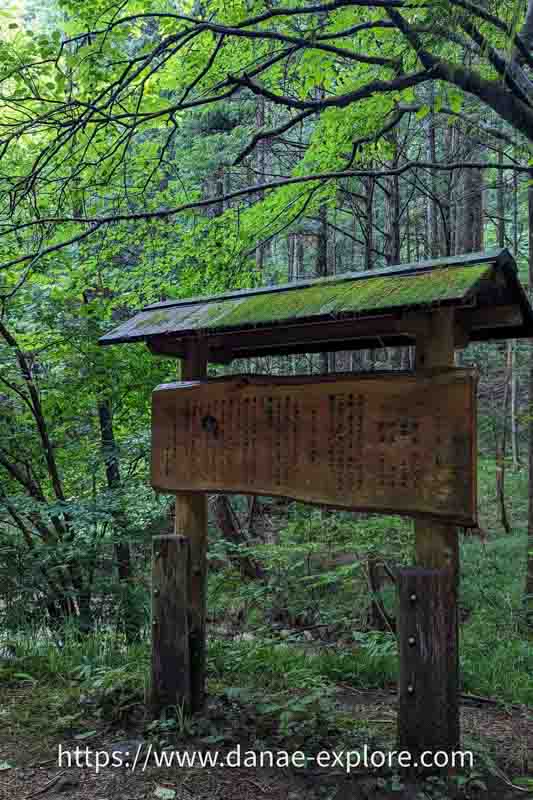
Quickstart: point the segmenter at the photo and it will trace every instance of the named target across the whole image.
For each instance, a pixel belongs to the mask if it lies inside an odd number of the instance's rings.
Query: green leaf
[[[431,109],[429,105],[425,104],[417,111],[416,116],[419,119],[423,119],[430,113]]]
[[[513,784],[517,786],[533,789],[533,778],[527,777],[523,777],[512,780]]]
[[[450,106],[451,110],[455,113],[460,113],[463,103],[463,97],[461,93],[452,91],[453,92],[449,92],[449,98]]]
[[[0,772],[5,771],[6,771],[13,768],[13,765],[7,761],[0,761]]]
[[[36,678],[31,675],[27,673],[21,672],[16,672],[13,677],[17,679],[26,681],[30,681],[33,683],[37,683],[37,682]]]

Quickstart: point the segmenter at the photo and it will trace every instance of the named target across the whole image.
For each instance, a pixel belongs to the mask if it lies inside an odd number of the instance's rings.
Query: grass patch
[[[490,696],[508,702],[533,704],[533,635],[527,633],[524,623],[523,593],[524,569],[526,554],[526,534],[518,532],[511,536],[489,540],[485,545],[476,540],[465,542],[463,548],[463,576],[460,602],[470,616],[462,627],[461,660],[464,691]]]

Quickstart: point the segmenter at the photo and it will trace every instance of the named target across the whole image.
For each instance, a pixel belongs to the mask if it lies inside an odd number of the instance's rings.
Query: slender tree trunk
[[[302,277],[303,271],[303,257],[304,251],[302,234],[298,232],[288,234],[288,269],[287,276],[289,282],[295,281]],[[291,374],[296,374],[297,366],[297,360],[298,356],[290,354],[288,358],[289,368]]]
[[[513,372],[513,354],[512,345],[510,341],[506,345],[505,359],[504,388],[502,410],[502,427],[496,448],[496,481],[497,499],[502,527],[508,535],[511,530],[506,505],[505,484],[507,447],[508,417],[511,406],[511,388]],[[503,170],[500,170],[498,175],[497,196],[497,233],[500,247],[505,247],[505,212],[504,179]],[[498,158],[500,167],[503,163],[503,152],[500,147]]]
[[[431,195],[427,197],[427,224],[429,240],[429,253],[430,257],[435,258],[439,256],[440,245],[439,236],[439,210],[437,200],[437,194],[438,190],[437,177],[435,170],[431,170],[431,180],[430,185],[431,191]],[[432,163],[436,163],[437,159],[436,150],[436,141],[435,116],[432,110],[427,117],[427,150],[428,160]],[[431,102],[434,103],[434,87],[431,83]]]
[[[316,273],[317,277],[325,277],[328,273],[328,213],[327,206],[321,204],[319,211],[319,227],[317,235]]]
[[[520,455],[518,435],[517,413],[518,399],[518,377],[515,365],[515,357],[516,349],[514,340],[508,342],[512,349],[512,359],[511,396],[511,443],[513,466],[514,470],[518,469],[520,461]],[[516,259],[518,253],[518,175],[515,171],[513,174],[513,250]]]
[[[507,437],[507,432],[508,426],[507,421],[509,412],[511,392],[512,361],[511,356],[512,352],[507,345],[506,350],[506,360],[504,378],[504,391],[502,407],[502,427],[501,434],[498,438],[496,449],[496,490],[501,524],[507,534],[511,533],[511,527],[507,511],[505,489]]]
[[[390,632],[396,632],[396,620],[389,614],[382,603],[381,592],[384,581],[381,572],[381,566],[379,560],[373,556],[369,556],[367,560],[367,567],[368,585],[370,597],[369,618],[369,625],[371,629]]]
[[[529,412],[528,417],[529,439],[529,494],[528,517],[527,564],[524,599],[527,623],[533,629],[533,346],[530,356],[529,379]],[[532,171],[528,188],[528,213],[529,235],[529,283],[530,297],[533,293],[533,171]]]
[[[453,251],[452,231],[453,229],[453,211],[454,181],[455,173],[452,171],[449,175],[442,178],[445,188],[441,196],[442,213],[441,220],[441,241],[440,250],[443,255],[448,256],[452,255]],[[443,144],[444,156],[446,163],[450,163],[453,159],[454,128],[449,125],[443,137]]]
[[[327,206],[321,205],[319,209],[319,227],[317,235],[316,272],[317,277],[323,277],[327,276],[328,272],[328,212]],[[319,354],[320,371],[323,375],[329,373],[330,361],[329,356],[327,352],[323,352]]]
[[[62,615],[64,619],[77,616],[79,630],[83,633],[88,633],[92,628],[91,605],[91,587],[77,554],[69,556],[66,562],[61,550],[64,544],[71,544],[75,535],[72,520],[68,512],[61,513],[53,512],[50,516],[51,528],[41,522],[38,512],[35,516],[36,528],[43,536],[44,542],[58,549],[51,562],[59,560],[62,567],[52,567],[57,574],[64,593],[57,600],[58,616]],[[66,502],[60,471],[42,403],[39,388],[35,380],[31,362],[13,334],[0,319],[0,337],[11,350],[18,366],[20,376],[24,386],[26,401],[37,430],[47,474],[56,500],[62,503]],[[44,510],[48,502],[39,484],[26,469],[21,470],[18,464],[1,457],[0,463],[23,488],[32,499],[42,505]]]
[[[295,234],[292,233],[287,236],[287,278],[289,282],[294,281],[295,267]]]
[[[261,184],[265,179],[266,151],[266,142],[263,140],[258,142],[255,149],[256,165],[256,181]],[[265,101],[263,97],[256,97],[256,130],[264,129],[265,121]],[[265,249],[265,245],[260,244],[256,249],[255,255],[256,257],[256,269],[259,277],[261,275],[264,267]],[[260,193],[258,199],[262,199],[264,193]]]
[[[372,270],[374,267],[374,246],[375,188],[376,184],[373,178],[362,179],[362,184],[365,189],[364,230],[363,228],[365,245],[364,262],[364,270]],[[371,368],[373,357],[372,351],[368,350],[361,350],[359,357],[360,363],[363,368]]]
[[[374,268],[373,257],[374,239],[373,235],[374,229],[374,203],[375,183],[372,177],[362,182],[366,190],[365,219],[365,245],[364,270],[370,270]]]
[[[460,245],[459,252],[463,253],[476,252],[483,249],[484,230],[483,226],[484,208],[483,191],[484,187],[482,169],[471,168],[465,170],[461,214]]]
[[[389,179],[385,196],[385,253],[387,266],[399,264],[401,259],[400,248],[400,194],[399,181],[397,175]],[[397,166],[397,162],[393,162],[392,167]]]
[[[218,494],[215,499],[215,515],[220,530],[224,538],[230,543],[237,547],[237,552],[231,554],[231,558],[239,564],[243,576],[253,579],[257,579],[263,577],[263,571],[257,560],[248,554],[244,555],[239,551],[239,547],[246,547],[248,543],[247,537],[243,532],[234,512],[229,499],[225,494]]]
[[[400,263],[401,259],[400,210],[400,186],[398,176],[393,176],[385,183],[384,205],[385,257],[387,266],[392,266]],[[401,367],[402,348],[395,347],[386,349],[387,357],[390,368]],[[396,154],[394,158],[390,163],[392,170],[398,166],[398,159]],[[392,142],[396,147],[396,138],[392,136]]]
[[[498,152],[498,162],[500,169],[498,173],[497,196],[497,234],[499,247],[505,247],[505,184],[504,171],[501,167],[503,166],[503,149],[501,146]]]
[[[131,643],[140,640],[142,622],[140,608],[136,600],[134,589],[134,577],[130,546],[128,542],[121,539],[127,531],[126,517],[122,512],[115,512],[114,517],[116,524],[116,539],[114,547],[121,597],[124,625],[127,641]],[[100,427],[102,450],[105,466],[107,485],[110,490],[117,490],[121,488],[121,481],[118,451],[114,434],[111,406],[108,398],[102,398],[98,403],[98,412]]]

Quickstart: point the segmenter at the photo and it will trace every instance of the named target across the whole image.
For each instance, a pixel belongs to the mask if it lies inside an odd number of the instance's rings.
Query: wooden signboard
[[[241,376],[159,386],[153,394],[152,485],[159,491],[227,492],[285,496],[303,501],[356,510],[439,518],[464,526],[476,525],[476,375],[470,370],[451,369],[443,372],[421,375],[398,373],[316,377]]]

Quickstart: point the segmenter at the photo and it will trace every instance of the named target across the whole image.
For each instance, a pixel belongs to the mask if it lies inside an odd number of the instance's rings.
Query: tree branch
[[[423,46],[420,39],[402,16],[395,9],[390,8],[386,11],[415,51],[422,64],[428,71],[432,69],[432,76],[459,87],[464,91],[475,96],[481,100],[515,128],[525,135],[529,141],[533,141],[533,109],[522,100],[498,82],[485,79],[474,70],[465,68],[461,65],[448,62],[433,55]]]
[[[370,82],[354,91],[346,93],[337,97],[331,96],[318,100],[300,100],[284,95],[278,95],[258,83],[246,75],[241,77],[233,76],[229,77],[230,82],[249,89],[255,94],[265,97],[275,104],[301,110],[322,110],[328,108],[342,108],[360,100],[368,98],[377,93],[395,92],[418,85],[432,78],[431,70],[426,70],[401,76],[389,81],[378,80]]]
[[[39,433],[49,474],[56,498],[61,501],[65,501],[65,498],[53,449],[49,434],[38,391],[36,386],[25,354],[19,346],[16,340],[4,324],[0,320],[0,334],[6,343],[13,351],[20,369],[21,374],[26,384],[30,401],[30,408]]]
[[[78,235],[43,249],[36,253],[29,253],[0,264],[0,270],[57,252],[67,246],[89,236],[101,227],[122,222],[161,219],[165,219],[187,211],[203,208],[261,192],[309,182],[357,177],[370,177],[376,179],[383,177],[399,176],[410,170],[427,169],[442,171],[452,171],[460,169],[509,169],[517,172],[530,173],[530,167],[512,164],[502,166],[496,163],[460,161],[451,163],[409,161],[399,167],[383,170],[352,169],[288,177],[257,184],[206,199],[194,201],[170,208],[151,211],[115,214],[107,217],[86,217],[68,216],[40,218],[11,228],[2,235],[19,230],[40,226],[72,223],[91,226],[88,230],[82,232]]]
[[[254,149],[258,142],[266,139],[270,139],[278,136],[286,132],[316,112],[313,110],[306,110],[291,118],[286,122],[275,128],[267,129],[263,129],[257,132],[252,138],[244,150],[234,159],[233,164],[235,166],[242,162]]]

